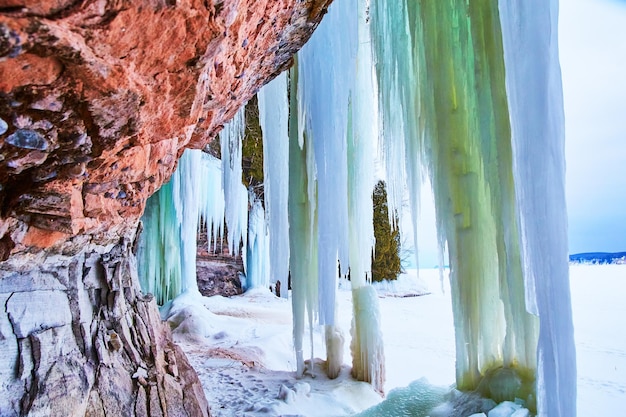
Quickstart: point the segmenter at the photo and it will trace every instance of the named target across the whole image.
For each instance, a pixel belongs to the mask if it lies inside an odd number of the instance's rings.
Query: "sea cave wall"
[[[0,3],[0,300],[4,309],[0,322],[0,386],[0,415],[93,416],[107,415],[144,416],[198,416],[211,414],[196,375],[161,323],[155,301],[139,291],[134,254],[139,221],[147,198],[169,179],[184,148],[202,148],[213,139],[228,119],[263,85],[291,65],[291,56],[304,44],[322,18],[331,0],[149,0],[135,1],[113,0],[6,0]]]

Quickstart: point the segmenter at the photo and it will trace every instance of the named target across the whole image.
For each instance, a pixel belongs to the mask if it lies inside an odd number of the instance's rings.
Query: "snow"
[[[570,268],[573,309],[577,355],[578,385],[578,416],[607,416],[623,414],[623,406],[626,395],[626,335],[623,321],[626,316],[626,305],[624,301],[626,294],[626,265],[578,265]]]
[[[321,369],[322,363],[317,359],[314,369],[301,379],[296,378],[291,325],[291,302],[274,296],[264,289],[254,289],[238,297],[226,298],[218,296],[205,298],[184,294],[162,310],[170,319],[174,337],[187,354],[199,375],[215,417],[296,415],[310,417],[351,416],[379,403],[383,400],[368,384],[351,380],[349,368],[344,367],[336,380],[329,380]],[[385,389],[388,399],[407,396],[411,393],[426,392],[449,401],[438,409],[444,413],[430,416],[450,416],[451,404],[469,400],[457,392],[447,393],[455,377],[454,333],[449,287],[441,292],[438,269],[420,270],[419,278],[414,270],[400,276],[396,286],[399,292],[393,293],[389,284],[375,284],[379,297],[387,375]],[[626,392],[626,334],[620,331],[626,307],[623,301],[626,285],[626,265],[577,265],[571,267],[572,296],[578,355],[578,416],[620,415]],[[348,338],[352,313],[351,292],[341,288],[338,292],[338,326]],[[499,410],[473,411],[464,416],[526,416],[524,409],[513,403],[502,403]],[[317,352],[323,352],[324,326],[315,326],[313,333]],[[513,415],[504,413],[504,408],[515,408]],[[392,389],[402,387],[404,391],[390,393]],[[345,355],[350,345],[346,339]]]
[[[411,18],[409,25],[415,35],[413,57],[419,75],[415,98],[419,106],[419,133],[410,139],[415,150],[406,154],[419,155],[419,143],[422,139],[425,155],[423,163],[432,182],[437,216],[440,246],[447,242],[456,333],[456,383],[462,390],[478,389],[486,372],[515,365],[522,372],[532,374],[537,366],[543,366],[535,357],[538,333],[537,318],[528,313],[525,303],[524,278],[520,255],[520,236],[527,232],[521,214],[517,209],[516,190],[527,190],[532,181],[515,181],[510,127],[504,79],[505,73],[502,45],[498,42],[482,42],[475,39],[499,38],[500,27],[496,2],[445,2],[406,2]],[[542,123],[542,119],[528,117],[522,109],[514,118],[522,118],[533,126]],[[520,384],[520,391],[513,393],[534,403],[526,384]],[[532,270],[538,278],[547,281],[550,276],[546,271]],[[407,159],[407,171],[418,172],[418,167],[408,168],[421,161]],[[562,229],[550,229],[542,222],[544,234],[560,233]],[[561,259],[548,257],[542,265],[558,264]],[[533,69],[543,70],[545,62],[537,58]],[[542,175],[543,165],[534,164],[536,176]],[[533,15],[524,11],[518,17],[532,20]],[[412,185],[413,201],[420,192]],[[558,178],[546,191],[559,186]],[[538,92],[536,100],[547,99]],[[539,255],[529,252],[529,257]]]

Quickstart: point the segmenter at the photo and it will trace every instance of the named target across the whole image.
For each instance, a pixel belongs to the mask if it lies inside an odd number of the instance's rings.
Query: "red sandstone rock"
[[[242,0],[238,1],[166,0],[121,1],[91,0],[78,2],[67,0],[40,1],[4,0],[0,9],[0,118],[8,125],[4,133],[0,122],[0,229],[6,253],[29,251],[49,245],[60,245],[65,238],[87,234],[100,243],[115,239],[134,227],[143,210],[146,199],[168,180],[184,147],[202,148],[261,86],[290,65],[291,56],[308,38],[320,20],[330,0]]]

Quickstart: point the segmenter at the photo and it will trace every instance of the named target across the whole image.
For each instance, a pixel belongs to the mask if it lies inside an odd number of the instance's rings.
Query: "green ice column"
[[[290,71],[289,148],[289,185],[288,202],[290,258],[289,265],[292,287],[293,333],[298,378],[305,373],[304,358],[304,342],[305,314],[308,318],[309,328],[312,332],[314,318],[317,314],[318,296],[318,277],[317,202],[317,192],[312,160],[313,156],[312,145],[304,133],[304,118],[298,107],[298,67],[297,61]],[[313,363],[313,348],[311,339],[311,367]]]
[[[418,82],[418,115],[426,150],[426,164],[433,184],[440,235],[447,241],[450,261],[450,275],[456,339],[457,387],[462,390],[480,389],[484,394],[498,400],[524,398],[533,408],[537,339],[537,318],[526,312],[524,282],[522,271],[511,150],[511,135],[505,85],[505,70],[497,1],[485,0],[407,1],[414,46],[413,50]]]

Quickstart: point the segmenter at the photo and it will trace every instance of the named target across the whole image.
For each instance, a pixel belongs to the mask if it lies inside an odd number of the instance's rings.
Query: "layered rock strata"
[[[209,414],[197,377],[160,322],[155,302],[138,291],[132,243],[147,198],[168,179],[185,147],[202,148],[261,86],[290,65],[291,56],[304,44],[322,17],[331,0],[0,0],[0,300],[4,309],[0,321],[0,381],[0,415],[92,416],[200,416]]]
[[[142,294],[137,285],[136,267],[129,242],[125,240],[119,244],[109,247],[91,245],[76,256],[55,255],[42,259],[32,259],[33,263],[19,265],[9,260],[0,265],[0,298],[5,314],[0,315],[0,396],[0,415],[63,416],[210,416],[209,410],[199,380],[179,347],[172,343],[169,327],[162,323],[152,296]]]

